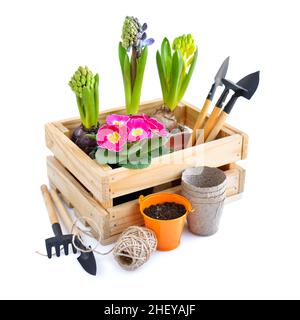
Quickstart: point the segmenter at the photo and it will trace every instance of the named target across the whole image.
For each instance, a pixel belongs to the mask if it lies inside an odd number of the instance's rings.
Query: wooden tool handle
[[[46,185],[42,185],[41,187],[41,191],[44,199],[45,204],[47,209],[51,224],[59,224],[58,216],[57,215],[54,204],[51,197],[47,186]]]
[[[69,213],[65,207],[62,201],[59,197],[57,193],[54,189],[51,189],[50,192],[51,196],[56,207],[58,211],[60,217],[63,222],[69,233],[73,232],[72,233],[76,235],[80,235],[80,233],[78,229],[74,226],[73,221]]]
[[[205,142],[207,138],[212,130],[216,124],[220,113],[222,109],[217,106],[215,106],[209,118],[205,124],[204,129],[204,140]]]
[[[222,128],[228,116],[228,114],[226,112],[222,111],[217,121],[217,122],[209,135],[205,141],[206,142],[208,142],[214,140],[217,136]]]
[[[207,98],[202,109],[200,112],[193,128],[193,132],[191,138],[191,139],[189,142],[189,144],[194,145],[196,141],[196,132],[198,129],[202,129],[204,125],[208,110],[210,106],[211,102],[211,100]]]

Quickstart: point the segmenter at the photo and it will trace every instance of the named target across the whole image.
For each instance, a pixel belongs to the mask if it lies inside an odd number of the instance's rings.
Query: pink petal
[[[109,115],[106,119],[107,124],[112,125],[116,125],[121,126],[125,125],[128,121],[129,120],[129,116],[125,115],[111,114],[113,115]]]

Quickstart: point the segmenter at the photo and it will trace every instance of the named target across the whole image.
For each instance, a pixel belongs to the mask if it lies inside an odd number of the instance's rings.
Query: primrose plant
[[[191,34],[183,35],[174,39],[172,49],[168,39],[164,38],[161,45],[161,52],[157,51],[156,58],[157,65],[162,91],[164,105],[153,114],[160,122],[164,123],[167,129],[171,131],[177,127],[177,122],[174,114],[174,110],[182,99],[187,89],[196,65],[198,54],[198,50],[194,40]]]
[[[122,42],[119,43],[119,59],[122,72],[124,86],[126,109],[128,115],[137,114],[140,102],[142,85],[148,52],[148,46],[154,43],[153,38],[147,39],[147,35],[146,33],[147,25],[145,22],[142,26],[137,18],[127,16],[124,21],[122,35]]]
[[[149,166],[153,157],[161,155],[166,151],[163,147],[168,139],[168,133],[165,129],[164,125],[159,122],[155,119],[144,114],[138,115],[122,115],[112,114],[106,118],[106,124],[100,127],[97,136],[98,149],[95,156],[97,161],[101,164],[109,164],[121,166],[132,169],[140,169]]]

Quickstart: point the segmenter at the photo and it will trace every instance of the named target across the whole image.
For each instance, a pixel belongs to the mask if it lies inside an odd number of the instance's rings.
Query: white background
[[[20,1],[13,0],[0,3],[0,91],[1,147],[0,298],[47,298],[134,299],[141,298],[190,299],[300,298],[299,137],[300,108],[299,103],[299,1],[240,1],[236,0],[218,1],[85,1]],[[45,158],[48,153],[44,143],[44,123],[78,115],[75,97],[67,84],[77,66],[86,64],[101,77],[100,89],[101,109],[123,105],[124,96],[117,49],[124,16],[133,14],[149,24],[149,34],[157,41],[150,49],[143,88],[142,101],[162,96],[155,64],[155,53],[165,35],[171,39],[183,33],[193,33],[199,47],[199,61],[185,99],[200,107],[203,103],[217,69],[226,56],[232,56],[228,77],[236,81],[251,72],[261,70],[261,84],[251,102],[240,99],[228,122],[248,133],[250,137],[249,158],[241,164],[247,168],[246,191],[243,200],[226,206],[219,233],[211,238],[201,238],[190,235],[185,229],[181,245],[177,250],[166,253],[157,252],[147,264],[137,271],[131,273],[121,270],[111,256],[97,258],[99,272],[97,278],[91,277],[82,270],[73,256],[50,260],[36,255],[35,250],[44,251],[44,238],[51,236],[51,229],[39,188],[41,184],[47,182]]]

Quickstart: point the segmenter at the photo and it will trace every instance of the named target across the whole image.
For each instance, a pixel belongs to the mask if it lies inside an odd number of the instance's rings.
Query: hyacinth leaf
[[[119,49],[118,51],[119,55],[119,59],[122,72],[123,74],[124,72],[124,62],[126,53],[126,49],[123,46],[121,42],[119,42]]]
[[[185,76],[182,82],[179,93],[178,97],[178,101],[181,101],[189,84],[190,81],[195,68],[198,56],[198,48],[195,53],[187,74]]]
[[[95,79],[94,88],[94,101],[95,105],[94,114],[95,121],[98,121],[99,111],[99,76],[97,73],[94,78]]]
[[[182,55],[179,50],[176,50],[174,54],[173,55],[172,64],[172,68],[170,80],[170,88],[168,106],[172,112],[176,107],[178,102],[178,98],[180,86],[180,80],[183,67],[183,60]]]
[[[156,56],[156,58],[157,66],[160,80],[163,97],[163,100],[166,101],[168,96],[168,89],[165,75],[164,68],[162,63],[162,59],[160,54],[158,50]]]
[[[77,104],[81,120],[82,124],[86,127],[85,122],[85,112],[82,100],[82,98],[80,98],[80,97],[76,95]]]
[[[127,112],[129,111],[132,101],[132,94],[131,75],[131,67],[128,55],[126,54],[124,58],[124,77],[123,77],[125,93],[125,99]]]
[[[168,39],[166,38],[164,38],[164,39],[161,46],[161,55],[162,63],[164,71],[166,82],[168,84],[170,80],[171,71],[172,67],[172,56],[171,47]]]
[[[119,44],[119,56],[120,64],[122,72],[124,87],[125,95],[125,99],[127,114],[130,110],[130,108],[132,96],[131,77],[131,68],[128,55],[125,48],[123,47],[121,41]]]
[[[141,55],[137,62],[137,69],[135,81],[132,93],[130,111],[129,115],[130,114],[137,114],[139,106],[141,93],[142,85],[144,74],[147,59],[148,53],[148,47],[145,47],[143,50]]]
[[[85,107],[85,113],[86,117],[85,119],[87,124],[87,128],[88,128],[92,127],[95,122],[94,107],[95,104],[94,97],[93,89],[92,89],[88,87],[84,87],[83,89],[82,96],[83,103]]]

